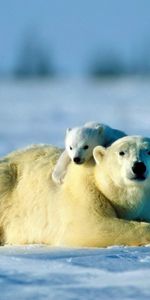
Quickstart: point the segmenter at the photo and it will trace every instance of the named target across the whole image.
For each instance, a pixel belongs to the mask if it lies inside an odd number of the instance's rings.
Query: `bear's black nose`
[[[142,162],[137,161],[135,162],[134,163],[134,164],[132,168],[133,173],[138,176],[142,176],[146,171],[146,167],[144,163]]]
[[[81,160],[80,157],[76,157],[72,160],[77,164],[80,164]]]

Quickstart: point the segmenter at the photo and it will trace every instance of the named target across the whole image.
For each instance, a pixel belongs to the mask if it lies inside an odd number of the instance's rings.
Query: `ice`
[[[112,80],[92,81],[87,79],[31,81],[18,81],[12,80],[0,81],[0,155],[4,155],[14,149],[36,143],[50,143],[63,147],[65,129],[72,126],[79,125],[92,120],[103,122],[132,134],[150,135],[150,79],[138,78],[125,78]],[[89,300],[102,299],[150,299],[150,246],[144,247],[111,247],[104,249],[69,249],[48,247],[43,245],[29,245],[27,246],[6,246],[0,248],[0,284],[2,300],[17,299],[21,300],[28,299],[50,299],[76,300],[85,299]]]
[[[2,299],[36,299],[70,299],[110,299],[109,296],[113,299],[148,299],[150,296],[150,289],[149,285],[150,277],[150,249],[145,247],[125,247],[117,247],[106,249],[62,249],[31,245],[33,246],[11,247],[5,246],[0,249],[0,282]],[[143,260],[148,257],[147,261]]]
[[[66,80],[20,81],[0,81],[0,102],[1,106],[0,113],[0,154],[4,154],[8,151],[34,143],[51,143],[63,146],[65,131],[67,127],[83,124],[87,121],[94,120],[109,124],[110,126],[117,127],[128,132],[130,134],[139,134],[150,135],[150,108],[149,104],[150,84],[150,80],[138,79],[127,79],[103,81],[93,81],[82,79]]]

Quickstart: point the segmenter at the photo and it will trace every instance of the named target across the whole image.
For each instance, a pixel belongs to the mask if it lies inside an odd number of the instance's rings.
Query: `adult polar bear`
[[[51,179],[51,173],[61,151],[50,146],[35,146],[22,151],[15,152],[2,159],[0,165],[0,226],[1,244],[10,244],[43,243],[55,246],[79,246],[96,247],[120,244],[129,245],[142,245],[150,242],[150,224],[138,221],[130,221],[142,218],[145,220],[150,220],[149,206],[148,197],[150,193],[150,159],[149,155],[150,143],[149,139],[137,137],[126,137],[119,140],[106,149],[100,146],[96,147],[94,151],[94,155],[96,162],[96,166],[93,161],[80,166],[71,163],[65,178],[65,182],[61,186],[55,185]],[[133,167],[134,161],[140,161],[138,165]]]

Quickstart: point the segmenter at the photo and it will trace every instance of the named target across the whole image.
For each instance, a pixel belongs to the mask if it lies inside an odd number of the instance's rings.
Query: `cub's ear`
[[[96,163],[97,164],[99,164],[101,161],[104,155],[106,150],[105,147],[101,146],[96,146],[93,151],[93,156]]]
[[[66,133],[67,134],[73,129],[71,128],[67,128]]]

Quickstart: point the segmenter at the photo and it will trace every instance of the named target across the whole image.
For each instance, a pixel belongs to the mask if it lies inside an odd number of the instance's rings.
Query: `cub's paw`
[[[61,185],[64,181],[64,176],[59,176],[61,175],[55,172],[52,173],[52,178],[53,182],[55,182],[57,184]]]

